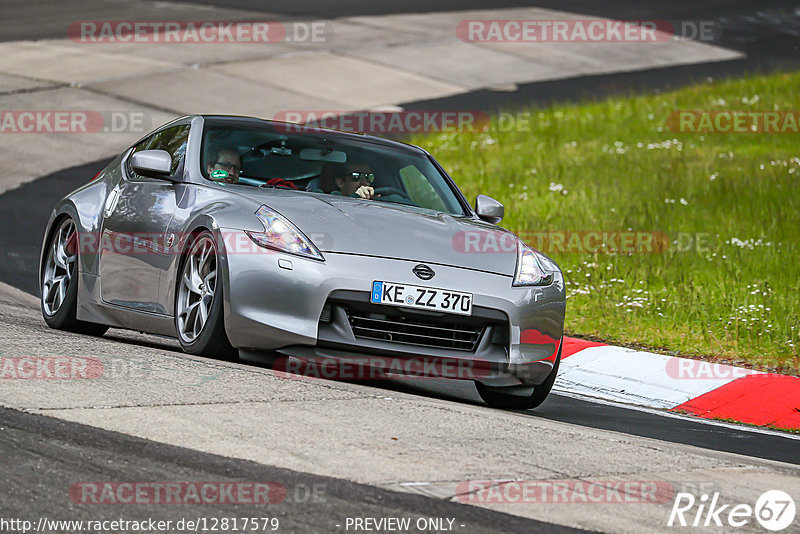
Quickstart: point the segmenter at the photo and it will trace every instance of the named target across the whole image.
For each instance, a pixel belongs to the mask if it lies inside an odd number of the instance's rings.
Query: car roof
[[[428,152],[418,146],[372,135],[324,128],[313,126],[306,126],[301,124],[298,126],[303,126],[308,133],[319,133],[340,139],[347,139],[356,141],[367,142],[401,149],[410,150],[414,152],[428,154]],[[216,122],[229,122],[242,124],[279,125],[290,124],[297,127],[296,123],[291,123],[258,118],[250,116],[224,115],[203,114],[199,116],[205,119],[212,120]]]

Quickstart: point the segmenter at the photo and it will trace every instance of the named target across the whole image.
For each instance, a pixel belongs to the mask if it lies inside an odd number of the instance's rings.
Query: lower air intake
[[[356,338],[362,338],[389,341],[414,345],[474,352],[485,326],[465,324],[446,320],[402,317],[351,310],[348,314],[350,325]]]

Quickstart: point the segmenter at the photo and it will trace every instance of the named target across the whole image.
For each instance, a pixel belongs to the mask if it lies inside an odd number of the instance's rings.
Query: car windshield
[[[242,125],[218,124],[209,121],[205,124],[201,153],[201,167],[205,179],[224,184],[236,184],[256,187],[283,188],[314,194],[335,195],[373,201],[387,202],[421,209],[460,215],[464,212],[454,192],[442,174],[425,154],[411,150],[287,124]]]

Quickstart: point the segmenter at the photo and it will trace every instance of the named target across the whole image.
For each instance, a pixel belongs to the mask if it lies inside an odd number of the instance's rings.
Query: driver
[[[319,183],[322,191],[330,194],[341,195],[370,200],[376,197],[372,184],[376,177],[367,163],[354,160],[345,163],[326,162],[322,169]]]
[[[208,173],[211,180],[226,183],[238,183],[242,165],[240,156],[237,150],[231,147],[224,147],[212,151],[210,160],[207,169]]]
[[[346,171],[344,175],[336,178],[335,183],[339,191],[342,195],[371,200],[376,196],[372,185],[376,177],[367,163],[354,161],[346,163]]]

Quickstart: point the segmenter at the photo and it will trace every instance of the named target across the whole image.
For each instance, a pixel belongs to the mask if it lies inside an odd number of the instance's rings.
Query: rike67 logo
[[[670,527],[711,527],[738,528],[753,524],[754,519],[762,527],[770,531],[781,531],[790,526],[794,520],[796,513],[796,504],[790,495],[780,490],[769,490],[758,497],[754,505],[743,503],[720,503],[720,495],[717,491],[713,495],[703,494],[697,499],[692,493],[681,492],[677,493],[667,524]]]

